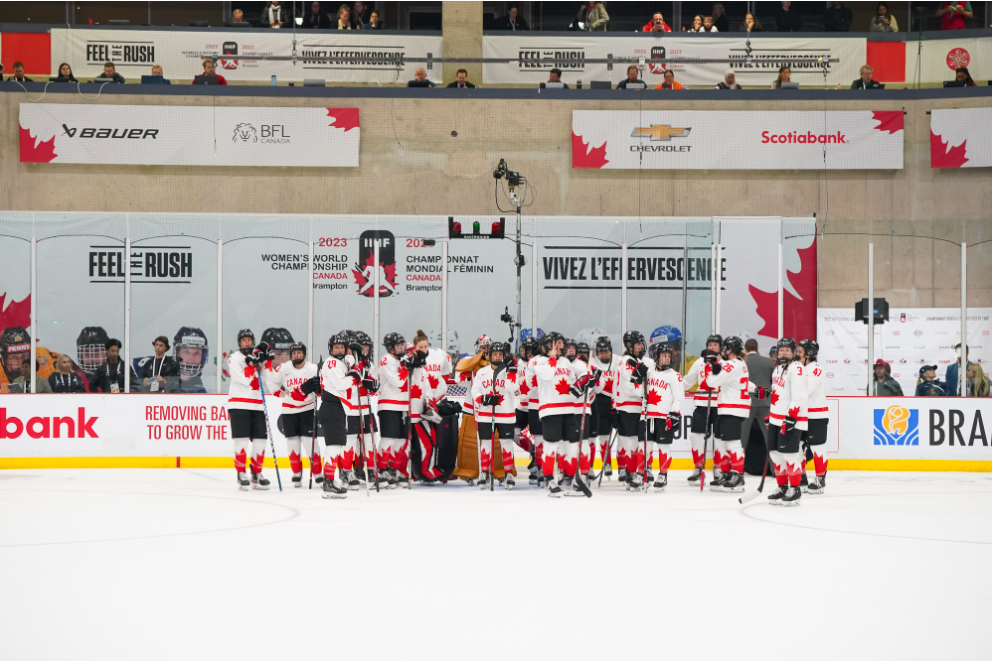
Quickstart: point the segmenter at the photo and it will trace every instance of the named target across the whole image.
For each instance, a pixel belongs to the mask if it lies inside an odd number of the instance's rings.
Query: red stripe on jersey
[[[631,401],[629,402],[615,402],[614,405],[615,407],[628,406],[637,406],[641,407],[644,402],[638,401]]]
[[[771,413],[770,416],[771,419],[782,420],[786,417],[784,415],[780,414]],[[809,419],[806,417],[798,417],[794,419],[799,422],[805,422]]]
[[[490,411],[485,408],[477,411],[476,415],[480,420],[485,422],[491,415]],[[496,412],[493,417],[497,419],[506,418],[515,418],[516,416],[515,412],[507,413]]]
[[[551,403],[542,405],[539,407],[539,411],[554,408],[561,408],[565,407],[572,408],[577,408],[578,404],[570,402],[563,403]]]
[[[749,410],[751,405],[743,404],[729,404],[718,404],[719,409],[725,408],[740,409]]]
[[[808,408],[809,414],[812,413],[816,413],[825,412],[829,411],[827,405],[826,407]]]
[[[406,401],[400,400],[394,400],[382,399],[378,401],[380,405],[389,404],[403,406],[407,406],[410,400]]]
[[[293,404],[286,402],[283,403],[283,408],[296,409],[300,409],[314,406],[314,402],[307,404]]]
[[[263,404],[263,401],[261,399],[247,398],[243,398],[233,397],[228,400],[229,403],[240,403],[259,404]]]

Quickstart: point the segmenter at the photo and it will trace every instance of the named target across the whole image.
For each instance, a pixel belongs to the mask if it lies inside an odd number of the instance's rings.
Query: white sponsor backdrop
[[[40,395],[6,396],[0,404],[0,436],[6,457],[229,457],[233,450],[226,410],[226,397],[221,395]],[[829,398],[830,420],[827,449],[830,459],[910,459],[991,461],[989,400],[955,398],[834,398]],[[688,400],[684,409],[684,422],[672,449],[677,457],[686,458],[690,455],[687,437],[693,406]],[[287,457],[285,440],[277,428],[275,417],[281,410],[278,399],[266,397],[272,417],[270,426],[279,458]]]
[[[360,137],[358,108],[286,108],[167,106],[104,106],[61,104],[20,104],[21,141],[21,161],[96,164],[335,167],[357,167]]]
[[[404,34],[385,35],[366,32],[306,31],[295,34],[290,30],[240,32],[113,30],[76,30],[53,28],[51,32],[51,55],[54,68],[61,62],[71,62],[78,78],[100,76],[105,61],[114,62],[118,73],[134,83],[144,74],[149,74],[153,63],[161,65],[167,78],[189,80],[202,72],[202,56],[209,56],[219,60],[218,71],[230,82],[268,80],[275,74],[280,81],[300,81],[305,78],[321,78],[331,82],[405,82],[414,78],[414,70],[421,64],[407,63],[402,68],[369,59],[390,57],[425,58],[428,53],[442,57],[442,37]],[[257,59],[266,56],[283,56],[288,58],[294,54],[298,59],[295,63],[289,60],[269,61]]]
[[[722,79],[729,66],[735,70],[739,85],[770,85],[775,79],[779,68],[785,59],[797,57],[824,57],[841,58],[839,63],[792,64],[792,81],[818,86],[842,84],[848,87],[858,66],[866,61],[866,40],[862,38],[765,38],[752,40],[747,54],[746,38],[660,37],[649,35],[602,38],[587,36],[524,36],[514,33],[506,35],[483,35],[483,54],[484,58],[509,58],[511,62],[504,64],[484,64],[483,79],[484,84],[518,84],[547,82],[549,70],[556,67],[563,71],[562,82],[571,83],[609,80],[615,84],[625,79],[627,64],[615,64],[610,72],[605,64],[586,63],[586,59],[605,59],[609,57],[646,58],[646,68],[641,78],[652,87],[663,82],[664,66],[652,63],[653,57],[728,59],[732,62],[706,64],[676,63],[665,66],[674,71],[676,80],[690,87],[711,88]],[[555,58],[556,63],[539,63],[535,60]]]
[[[700,112],[694,111],[615,111],[573,110],[573,168],[641,169],[903,169],[904,118],[902,111],[791,111],[787,112],[753,111]]]
[[[960,342],[960,310],[956,308],[892,308],[890,312],[890,321],[875,327],[874,359],[882,359],[891,365],[892,374],[906,396],[914,395],[918,372],[922,365],[938,365],[937,377],[944,382],[946,369],[958,358],[953,346]],[[826,372],[825,390],[827,395],[861,395],[866,393],[867,326],[854,320],[854,308],[818,308],[818,338],[820,346],[819,359]],[[990,374],[992,353],[991,346],[991,308],[967,308],[967,343],[970,349],[969,361],[980,363],[986,374]]]
[[[930,40],[926,37],[921,43],[922,49],[920,78],[922,82],[934,83],[955,79],[955,68],[963,66],[967,67],[975,81],[986,81],[992,77],[992,43],[991,36],[984,37],[957,39],[940,39]],[[914,40],[905,41],[906,49],[905,60],[906,64],[905,81],[910,83],[916,81],[917,55],[919,42]]]
[[[933,109],[931,116],[931,164],[933,168],[958,167],[992,167],[992,111],[991,107],[980,108],[948,109]]]

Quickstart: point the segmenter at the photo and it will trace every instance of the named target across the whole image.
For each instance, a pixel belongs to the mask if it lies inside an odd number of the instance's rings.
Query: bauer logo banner
[[[574,110],[572,132],[573,168],[642,169],[784,170],[789,169],[903,169],[904,116],[902,111],[865,111],[793,112],[599,111]]]
[[[933,109],[931,116],[931,132],[930,139],[932,168],[949,168],[992,167],[992,141],[991,137],[992,115],[991,107],[984,108],[944,109]]]
[[[231,166],[357,167],[360,140],[359,113],[357,108],[293,108],[154,106],[103,106],[60,104],[20,104],[20,162],[40,163]]]

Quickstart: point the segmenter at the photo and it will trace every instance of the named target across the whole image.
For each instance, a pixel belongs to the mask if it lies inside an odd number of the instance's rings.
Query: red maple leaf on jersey
[[[291,399],[298,401],[305,401],[307,397],[298,387],[291,392]]]
[[[537,375],[533,375],[531,382],[531,387],[536,388],[537,388]]]
[[[549,366],[555,368],[557,365],[557,358],[555,357],[550,357],[548,362]]]
[[[508,381],[512,383],[516,383],[516,372],[509,372],[506,377]]]
[[[410,399],[422,399],[422,391],[420,385],[412,384],[410,392]]]
[[[788,416],[792,417],[796,419],[798,418],[800,409],[799,406],[795,406],[788,409]]]
[[[520,394],[525,395],[529,394],[530,390],[526,379],[525,381],[523,381],[520,387]]]
[[[771,397],[771,406],[776,406],[780,398],[778,392],[774,390]]]
[[[560,379],[555,386],[557,392],[561,395],[565,395],[569,394],[570,388],[569,384],[567,383],[565,379]]]
[[[259,390],[259,381],[257,376],[250,381],[249,386],[251,390]]]
[[[654,389],[649,389],[646,395],[646,400],[648,405],[657,405],[661,402],[661,397],[659,393]]]
[[[476,397],[476,400],[475,400],[478,405],[482,407],[482,395],[480,395]]]
[[[407,390],[407,380],[409,376],[409,371],[405,365],[401,364],[398,371],[398,376],[401,382],[400,390],[403,392]]]
[[[433,390],[437,389],[439,385],[439,379],[430,374],[427,376],[430,389]]]
[[[603,387],[604,392],[610,393],[614,393],[614,386],[613,379],[608,379],[605,383]]]

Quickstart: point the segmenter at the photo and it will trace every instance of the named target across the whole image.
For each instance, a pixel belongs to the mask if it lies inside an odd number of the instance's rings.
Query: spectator
[[[916,397],[929,396],[945,396],[946,393],[942,383],[936,379],[936,372],[937,366],[933,365],[924,365],[919,372],[919,380],[916,387],[915,394]]]
[[[726,16],[724,5],[720,3],[714,3],[711,12],[715,26],[719,32],[726,32],[730,31],[730,27],[727,15]]]
[[[959,1],[955,2],[941,2],[940,9],[936,12],[935,16],[941,18],[941,30],[960,30],[965,29],[965,20],[973,17],[972,7],[970,2]]]
[[[203,60],[203,76],[209,76],[217,78],[217,85],[227,85],[226,79],[221,75],[216,73],[215,68],[215,61],[209,57]]]
[[[632,89],[646,89],[647,87],[644,81],[639,78],[639,71],[637,65],[630,65],[627,69],[627,75],[626,79],[618,84],[617,89],[628,89],[630,85]]]
[[[718,28],[714,25],[712,16],[703,16],[703,25],[702,32],[719,32]]]
[[[116,72],[116,68],[113,62],[106,62],[103,67],[103,72],[99,77],[111,79],[112,83],[123,84],[126,82],[123,76]]]
[[[871,19],[870,28],[870,32],[899,32],[898,24],[895,17],[889,14],[889,9],[887,3],[878,3],[876,10],[876,15]]]
[[[959,378],[960,353],[961,343],[957,343],[953,348],[956,355],[956,361],[948,366],[945,373],[944,386],[946,390],[947,396],[956,396],[960,389]],[[969,347],[967,346],[965,351],[968,367],[974,364],[969,362]]]
[[[801,25],[801,18],[799,12],[795,9],[791,10],[791,1],[780,2],[780,7],[774,10],[774,19],[776,26],[777,32],[795,32],[800,31]]]
[[[320,2],[312,2],[310,6],[310,10],[303,18],[302,28],[307,29],[330,29],[331,25],[330,19],[326,13],[322,11]]]
[[[495,27],[496,30],[515,31],[528,31],[529,27],[523,17],[519,16],[519,11],[517,6],[513,5],[507,10],[507,15],[498,20]]]
[[[834,32],[849,32],[852,23],[853,15],[851,10],[843,6],[841,2],[830,2],[826,8],[824,14],[824,27],[825,31]]]
[[[13,75],[9,76],[7,80],[9,81],[26,82],[33,82],[31,78],[26,77],[24,74],[24,64],[18,61],[13,63]]]
[[[262,22],[264,26],[268,24],[271,28],[278,29],[291,22],[293,18],[289,15],[289,11],[277,0],[272,0],[265,8],[262,15]]]
[[[872,396],[903,396],[903,392],[897,381],[891,377],[891,370],[890,365],[881,359],[877,359],[873,367],[874,372],[873,391],[869,394]]]
[[[126,367],[119,356],[120,349],[122,345],[120,341],[112,338],[108,340],[105,346],[106,352],[106,361],[97,369],[93,380],[96,390],[105,394],[112,393],[124,393],[124,382]]]
[[[778,76],[771,85],[771,89],[780,89],[783,83],[791,82],[790,79],[791,72],[789,66],[781,66],[778,72]]]
[[[23,361],[20,367],[20,375],[12,381],[12,385],[18,386],[21,393],[31,393],[31,364],[29,359]],[[37,393],[44,393],[49,394],[53,392],[49,381],[39,375],[36,382]]]
[[[359,27],[354,27],[351,18],[351,11],[348,6],[343,4],[339,8],[337,16],[337,25],[336,29],[341,30],[346,30],[359,29]]]
[[[232,12],[232,17],[225,24],[226,27],[236,27],[235,24],[238,23],[246,23],[243,11],[240,9],[234,9]]]
[[[370,21],[371,11],[362,0],[358,0],[353,3],[351,14],[351,18],[354,29],[360,29]]]
[[[76,372],[71,357],[67,354],[62,354],[58,356],[56,363],[56,371],[49,376],[49,382],[50,388],[53,393],[85,393],[86,389],[81,378]]]
[[[154,64],[151,69],[151,75],[153,76],[164,77],[164,73],[163,69],[160,65]],[[171,84],[171,80],[163,78],[162,84]]]
[[[571,31],[586,31],[587,7],[587,3],[585,2],[580,5],[573,21],[567,29]]]
[[[692,23],[691,32],[703,32],[703,15],[695,15]]]
[[[772,362],[777,363],[777,357],[778,353],[776,345],[775,345],[770,348],[768,356]]]
[[[772,386],[772,376],[776,362],[769,357],[762,357],[758,352],[758,342],[751,338],[746,341],[744,346],[746,354],[745,361],[750,381],[757,386],[769,390]],[[750,437],[754,422],[758,425],[760,434],[759,438],[763,439],[764,422],[769,413],[771,403],[770,399],[760,399],[753,393],[750,397],[750,409],[748,417],[744,419],[741,438],[747,447]],[[775,346],[771,353],[775,353]]]
[[[437,86],[431,81],[427,79],[426,72],[423,67],[418,67],[415,71],[415,79],[408,82],[407,87],[429,87],[433,88]]]
[[[662,12],[657,12],[652,15],[651,19],[642,29],[643,32],[672,32],[672,28],[665,23]]]
[[[475,88],[475,85],[467,80],[468,72],[464,69],[458,69],[456,76],[456,80],[450,83],[447,87],[452,88]]]
[[[169,348],[168,339],[164,336],[159,336],[153,341],[154,357],[143,365],[142,372],[142,378],[143,392],[172,392],[176,390],[180,374],[178,365],[173,358],[165,355]]]
[[[955,81],[962,84],[962,86],[969,87],[975,87],[976,85],[969,72],[967,67],[957,67],[955,75]]]
[[[599,2],[595,0],[591,0],[587,5],[586,20],[587,31],[607,31],[610,19],[603,2]]]
[[[740,90],[741,86],[736,83],[735,74],[734,70],[730,69],[725,72],[724,80],[716,84],[716,89],[731,89]],[[748,348],[748,340],[746,345]]]
[[[665,89],[681,90],[686,89],[684,85],[676,81],[672,70],[667,69],[664,73],[664,82],[656,86],[656,90]]]
[[[738,31],[750,32],[758,32],[762,31],[762,26],[755,18],[755,16],[751,13],[747,13]]]
[[[59,65],[58,76],[58,82],[79,82],[74,76],[71,67],[68,63],[63,63]]]
[[[873,71],[873,67],[867,64],[860,66],[860,78],[853,81],[850,89],[880,89],[881,87],[880,83],[872,79]]]
[[[561,70],[557,68],[553,68],[549,74],[549,79],[547,85],[550,83],[557,84],[556,87],[560,86],[564,89],[569,89],[569,85],[562,82],[561,79]]]
[[[991,397],[990,385],[990,381],[983,372],[980,365],[973,363],[969,363],[967,369],[966,375],[967,391],[966,397]]]
[[[370,12],[369,22],[362,25],[362,29],[367,30],[382,30],[387,28],[384,21],[380,19],[380,15],[378,11],[374,10]]]

